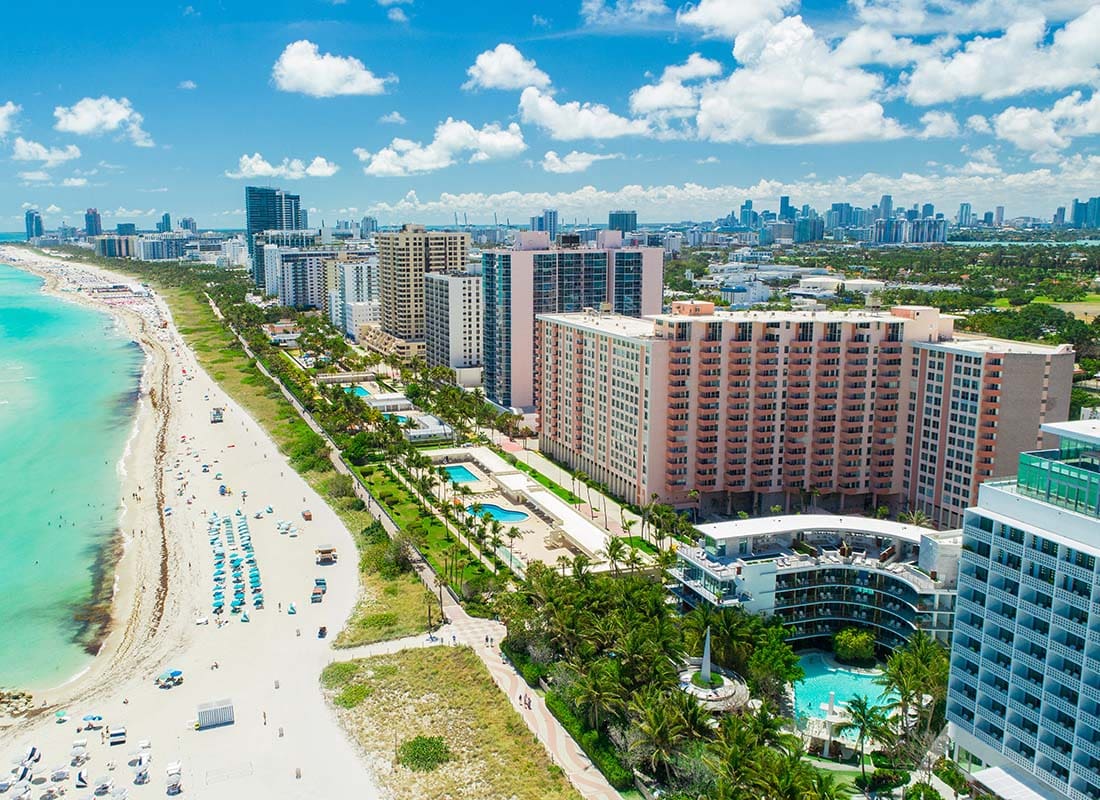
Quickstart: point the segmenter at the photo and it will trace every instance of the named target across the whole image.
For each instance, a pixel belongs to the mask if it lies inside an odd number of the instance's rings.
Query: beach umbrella
[[[25,766],[21,766],[15,773],[17,782],[29,781],[31,777],[32,773],[29,767]]]
[[[213,602],[212,605],[213,609],[217,610],[224,607],[224,602],[220,599]]]
[[[169,672],[165,671],[160,674],[156,679],[158,682],[162,682],[169,681],[172,677]]]
[[[170,677],[175,678],[183,676],[183,672],[177,669],[168,670]]]
[[[66,710],[59,710],[55,712],[55,718],[59,719],[59,720],[67,718],[68,714]]]
[[[86,722],[91,721],[102,721],[102,716],[94,714],[87,714],[81,719]]]

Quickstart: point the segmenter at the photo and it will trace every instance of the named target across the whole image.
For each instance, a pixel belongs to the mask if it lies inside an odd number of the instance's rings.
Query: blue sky
[[[106,220],[147,223],[164,211],[196,218],[202,227],[239,227],[244,184],[261,182],[299,191],[315,222],[372,213],[387,221],[446,222],[466,212],[472,222],[491,222],[493,211],[516,222],[546,205],[558,207],[564,219],[604,219],[609,207],[637,208],[643,221],[722,216],[746,198],[773,209],[779,193],[820,207],[833,200],[869,205],[888,192],[902,205],[930,201],[951,214],[964,199],[981,211],[1003,203],[1008,215],[1048,216],[1075,196],[1100,195],[1100,94],[1100,4],[1083,0],[850,0],[703,0],[683,6],[669,0],[567,0],[561,4],[498,2],[459,4],[425,0],[299,0],[288,2],[193,0],[188,3],[42,2],[5,8],[5,68],[0,73],[0,229],[18,230],[24,207],[39,207],[50,227],[94,204]]]

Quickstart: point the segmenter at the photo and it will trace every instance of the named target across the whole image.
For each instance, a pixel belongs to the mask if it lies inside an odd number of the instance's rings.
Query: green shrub
[[[921,782],[908,787],[905,793],[905,800],[943,800],[943,795],[930,784]]]
[[[935,764],[933,768],[934,774],[955,791],[961,793],[965,793],[968,788],[968,782],[963,772],[956,762],[945,758],[940,758]]]
[[[838,660],[844,663],[861,665],[875,663],[875,642],[873,633],[867,630],[853,627],[841,629],[834,637],[833,645],[835,654]]]
[[[596,731],[588,730],[564,700],[553,692],[548,692],[544,698],[548,708],[615,789],[621,790],[633,787],[633,773],[623,765],[613,745],[606,736]]]
[[[506,638],[501,641],[501,650],[518,671],[528,685],[533,688],[539,688],[540,680],[547,676],[548,670],[546,666],[532,661],[526,652],[514,646],[510,639]]]
[[[876,769],[898,770],[911,769],[914,767],[912,760],[892,751],[881,751],[875,750],[870,755],[871,760]]]
[[[325,667],[322,673],[321,678],[322,685],[327,689],[333,689],[346,685],[357,673],[359,668],[357,663],[353,662],[335,662]]]
[[[877,769],[874,772],[856,777],[855,782],[856,786],[866,792],[876,792],[893,789],[908,784],[911,775],[905,770]]]
[[[421,772],[429,772],[452,759],[452,754],[444,739],[438,736],[417,736],[401,744],[398,750],[398,760],[400,764],[411,770]]]
[[[366,684],[351,684],[345,686],[333,701],[337,705],[346,709],[354,708],[364,701],[371,694],[371,690]]]

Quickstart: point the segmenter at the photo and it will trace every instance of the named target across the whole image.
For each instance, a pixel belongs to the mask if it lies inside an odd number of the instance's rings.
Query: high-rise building
[[[805,243],[815,241],[820,241],[824,238],[825,220],[819,217],[801,216],[794,223],[794,244]]]
[[[540,215],[530,217],[530,230],[534,232],[546,232],[549,236],[551,242],[556,241],[559,232],[558,225],[558,212],[553,209],[544,209]]]
[[[935,209],[933,203],[926,203],[922,205],[920,217],[923,218],[933,218],[935,215]]]
[[[892,219],[894,215],[893,203],[892,196],[888,194],[883,194],[878,205],[878,218],[883,219]]]
[[[265,271],[269,277],[277,276],[277,296],[280,305],[301,309],[317,309],[328,310],[330,306],[330,294],[338,290],[338,272],[336,260],[341,251],[331,247],[317,247],[305,249],[267,244],[263,248]],[[271,294],[270,284],[265,291]]]
[[[379,261],[377,252],[341,254],[336,263],[337,275],[337,295],[334,306],[330,311],[333,324],[358,341],[360,337],[359,329],[362,325],[379,323],[381,319]]]
[[[1007,797],[1040,797],[1050,800],[1094,800],[1100,796],[1100,640],[1100,573],[1096,572],[1100,548],[1100,482],[1097,453],[1100,449],[1100,426],[1094,420],[1043,425],[1043,434],[1060,438],[1058,447],[1021,454],[1015,478],[988,481],[980,486],[977,506],[966,511],[946,710],[951,740],[997,774]]]
[[[376,218],[372,216],[364,216],[361,221],[360,226],[360,236],[363,238],[375,233],[380,229]]]
[[[1066,223],[1066,207],[1062,206],[1058,206],[1053,217],[1052,223],[1054,226],[1063,227]]]
[[[406,356],[423,355],[425,334],[424,309],[424,275],[434,272],[462,272],[467,268],[470,237],[468,233],[425,230],[424,225],[406,224],[398,231],[378,233],[376,237],[379,257],[382,313],[380,338],[371,345],[377,349]]]
[[[461,379],[463,371],[481,367],[482,358],[483,290],[480,269],[475,267],[473,271],[461,274],[430,273],[425,276],[425,299],[426,363],[430,366],[442,366],[455,370],[460,383],[470,383]]]
[[[192,217],[184,217],[179,221],[180,229],[191,232],[193,235],[198,233],[197,223]]]
[[[1052,445],[1039,434],[1041,425],[1068,420],[1075,356],[1071,345],[1050,346],[1003,340],[961,338],[946,342],[915,342],[908,353],[909,367],[916,378],[908,400],[903,496],[910,510],[920,510],[941,527],[961,526],[964,510],[977,501],[980,482],[1011,473],[1020,452]]]
[[[747,199],[743,203],[739,211],[739,224],[744,227],[753,227],[755,220],[755,213],[753,210],[753,203],[751,199]]]
[[[793,221],[795,218],[795,211],[792,205],[791,205],[789,196],[784,195],[779,198],[780,203],[778,216],[780,221]]]
[[[970,203],[965,202],[960,204],[956,222],[959,227],[970,227],[973,223],[973,216],[972,207]]]
[[[1087,205],[1087,211],[1085,219],[1085,226],[1089,228],[1100,228],[1100,196],[1090,198]]]
[[[537,349],[536,314],[581,311],[586,308],[607,307],[617,313],[633,317],[659,312],[662,300],[663,249],[623,245],[621,232],[600,230],[595,247],[584,247],[577,243],[552,246],[546,233],[520,233],[511,249],[488,250],[483,253],[484,311],[483,377],[486,397],[501,407],[531,410],[536,406],[535,360]]]
[[[116,223],[116,233],[120,236],[135,236],[137,233],[136,223]]]
[[[268,187],[247,186],[245,190],[246,230],[246,239],[253,262],[253,280],[260,288],[264,288],[264,267],[262,247],[257,249],[255,235],[264,231],[303,229],[305,220],[301,213],[300,196],[287,193],[281,190]]]
[[[85,235],[89,237],[100,236],[103,232],[101,218],[100,214],[96,208],[88,208],[85,213],[84,217],[85,223]]]
[[[1072,203],[1071,218],[1071,224],[1077,228],[1082,228],[1086,226],[1087,219],[1088,205],[1087,201],[1083,202],[1075,198]]]
[[[172,233],[172,226],[170,214],[166,211],[162,216],[156,227],[157,232],[162,233]]]
[[[995,207],[995,211],[993,220],[993,224],[997,227],[1001,227],[1004,222],[1004,206],[999,205]]]
[[[638,230],[637,217],[637,211],[618,210],[609,212],[608,230],[616,230],[625,233],[630,233]]]
[[[25,213],[25,219],[26,239],[29,241],[35,238],[43,236],[44,231],[42,218],[40,212],[34,209],[28,209]]]

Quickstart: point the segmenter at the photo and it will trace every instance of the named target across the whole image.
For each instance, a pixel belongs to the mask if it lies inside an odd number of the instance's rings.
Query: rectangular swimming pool
[[[370,395],[370,392],[363,387],[358,385],[353,386],[344,387],[344,391],[360,397],[366,397]]]
[[[480,479],[465,466],[461,465],[452,465],[444,467],[444,470],[448,475],[449,480],[454,483],[464,483],[475,482]]]

